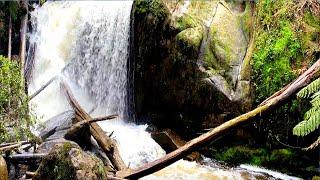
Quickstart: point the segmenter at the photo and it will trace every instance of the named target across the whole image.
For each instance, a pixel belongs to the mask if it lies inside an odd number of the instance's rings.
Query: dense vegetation
[[[21,74],[21,70],[19,66],[16,61],[12,61],[0,55],[0,142],[6,142],[18,139],[25,138],[30,135],[29,130],[30,125],[32,125],[32,120],[29,115],[28,106],[28,98],[25,93],[24,88],[24,82]]]
[[[301,72],[302,68],[309,65],[309,63],[316,59],[315,54],[319,53],[319,49],[316,45],[319,41],[319,30],[317,22],[319,22],[319,17],[312,14],[310,9],[301,7],[292,0],[281,0],[277,1],[269,0],[259,1],[257,7],[255,37],[256,49],[252,60],[253,70],[253,79],[256,92],[256,101],[258,103],[291,81]],[[299,14],[299,8],[304,8],[300,11],[306,12],[302,14]]]
[[[255,97],[254,105],[257,106],[265,99],[289,83],[293,80],[315,62],[319,58],[320,46],[320,31],[319,24],[320,20],[319,11],[315,1],[303,1],[299,2],[291,0],[265,0],[257,2],[256,7],[254,32],[255,48],[251,62],[253,74],[251,80],[253,84]],[[293,135],[292,130],[295,126],[294,135],[302,135],[315,129],[318,125],[320,119],[317,112],[310,118],[310,111],[316,111],[315,101],[311,101],[313,107],[303,116],[310,106],[310,104],[301,98],[288,103],[260,119],[254,124],[253,129],[249,128],[254,138],[235,145],[228,148],[222,148],[215,156],[217,159],[234,164],[243,163],[247,163],[266,166],[286,172],[303,167],[316,166],[317,162],[307,158],[306,153],[300,151],[300,148],[292,148],[292,146],[299,147],[309,146],[318,137],[317,132],[313,132],[308,136],[304,138],[299,138]],[[301,124],[306,125],[302,131]],[[313,93],[314,93],[316,88],[311,88]],[[309,98],[312,93],[307,93]],[[302,121],[299,125],[295,127],[300,121]],[[316,153],[311,156],[317,156]],[[303,172],[307,174],[312,172]],[[313,121],[305,121],[311,119]]]
[[[256,105],[276,91],[290,82],[310,66],[316,60],[319,55],[320,49],[319,45],[320,41],[320,31],[319,24],[320,20],[318,4],[314,1],[302,1],[298,3],[292,0],[280,0],[278,1],[266,0],[257,2],[255,37],[256,48],[252,59],[253,73],[252,79],[255,90],[256,100]],[[267,137],[263,140],[272,139],[276,136],[286,141],[286,143],[293,143],[288,139],[293,139],[291,130],[295,124],[303,119],[302,115],[306,110],[304,101],[299,102],[295,100],[294,101],[280,108],[270,116],[265,117],[264,123],[257,127],[263,129]]]

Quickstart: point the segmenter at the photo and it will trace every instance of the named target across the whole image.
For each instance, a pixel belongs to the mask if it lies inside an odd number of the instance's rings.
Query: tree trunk
[[[180,148],[170,153],[159,159],[149,163],[137,169],[130,171],[121,171],[117,172],[117,176],[119,177],[131,179],[137,179],[147,175],[155,172],[171,164],[189,154],[189,153],[215,139],[225,132],[240,125],[240,124],[247,123],[255,117],[260,116],[260,115],[284,102],[294,95],[302,88],[308,84],[320,69],[320,58],[316,63],[300,76],[292,83],[285,89],[284,89],[279,93],[277,92],[275,96],[267,101],[262,105],[251,111],[226,122],[206,133],[190,141],[186,144]]]
[[[20,54],[20,59],[21,71],[24,78],[24,69],[26,54],[26,35],[27,31],[28,13],[28,4],[27,0],[23,0],[22,3],[22,5],[26,12],[21,21],[20,36],[20,51],[19,56]]]
[[[11,51],[12,45],[12,18],[10,14],[9,18],[9,22],[8,37],[8,59],[11,59],[11,55],[12,49]]]
[[[93,122],[94,123],[90,123],[90,130],[91,134],[95,139],[99,145],[101,147],[108,157],[117,170],[123,170],[127,169],[127,168],[122,159],[119,153],[119,151],[116,145],[110,137],[105,134],[105,133],[97,123]],[[76,118],[75,119],[79,121],[92,121],[93,118],[87,113],[85,111],[80,105],[77,101],[72,94],[70,89],[66,83],[62,83],[62,86],[65,91],[71,105],[74,109]],[[102,118],[98,118],[98,120],[100,119]]]

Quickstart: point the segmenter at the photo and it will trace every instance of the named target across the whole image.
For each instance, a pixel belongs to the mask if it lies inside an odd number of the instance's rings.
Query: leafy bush
[[[0,55],[0,142],[9,141],[13,139],[21,139],[26,137],[30,135],[29,126],[32,125],[32,120],[29,115],[28,108],[28,98],[24,91],[24,82],[22,76],[20,72],[20,68],[18,64]]]

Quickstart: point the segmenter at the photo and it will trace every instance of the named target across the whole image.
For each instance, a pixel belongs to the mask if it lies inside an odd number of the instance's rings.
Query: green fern
[[[301,90],[297,93],[297,96],[301,98],[309,98],[312,94],[319,93],[320,89],[320,78],[319,78],[315,80],[306,87]]]
[[[304,120],[297,124],[293,129],[293,134],[299,136],[305,136],[317,129],[320,125],[320,78],[318,78],[297,93],[297,96],[301,98],[311,98],[310,102],[312,106],[305,114],[304,116]]]
[[[294,127],[293,132],[294,135],[300,136],[304,136],[312,132],[318,128],[320,124],[320,109],[317,109],[319,110],[313,112],[309,119],[306,119],[302,121]]]
[[[306,112],[304,116],[304,120],[308,120],[309,119],[316,114],[319,110],[319,108],[317,107],[313,107],[311,108]]]

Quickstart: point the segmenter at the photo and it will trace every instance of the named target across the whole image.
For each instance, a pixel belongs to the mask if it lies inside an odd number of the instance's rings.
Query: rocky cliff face
[[[149,114],[157,122],[179,128],[187,132],[197,131],[202,128],[219,124],[228,118],[246,110],[251,107],[250,72],[249,58],[246,57],[249,41],[249,34],[250,4],[229,4],[224,1],[178,1],[150,0],[146,1],[136,0],[132,12],[133,56],[135,68],[134,74],[136,110],[139,117]],[[168,123],[161,122],[168,121]]]

